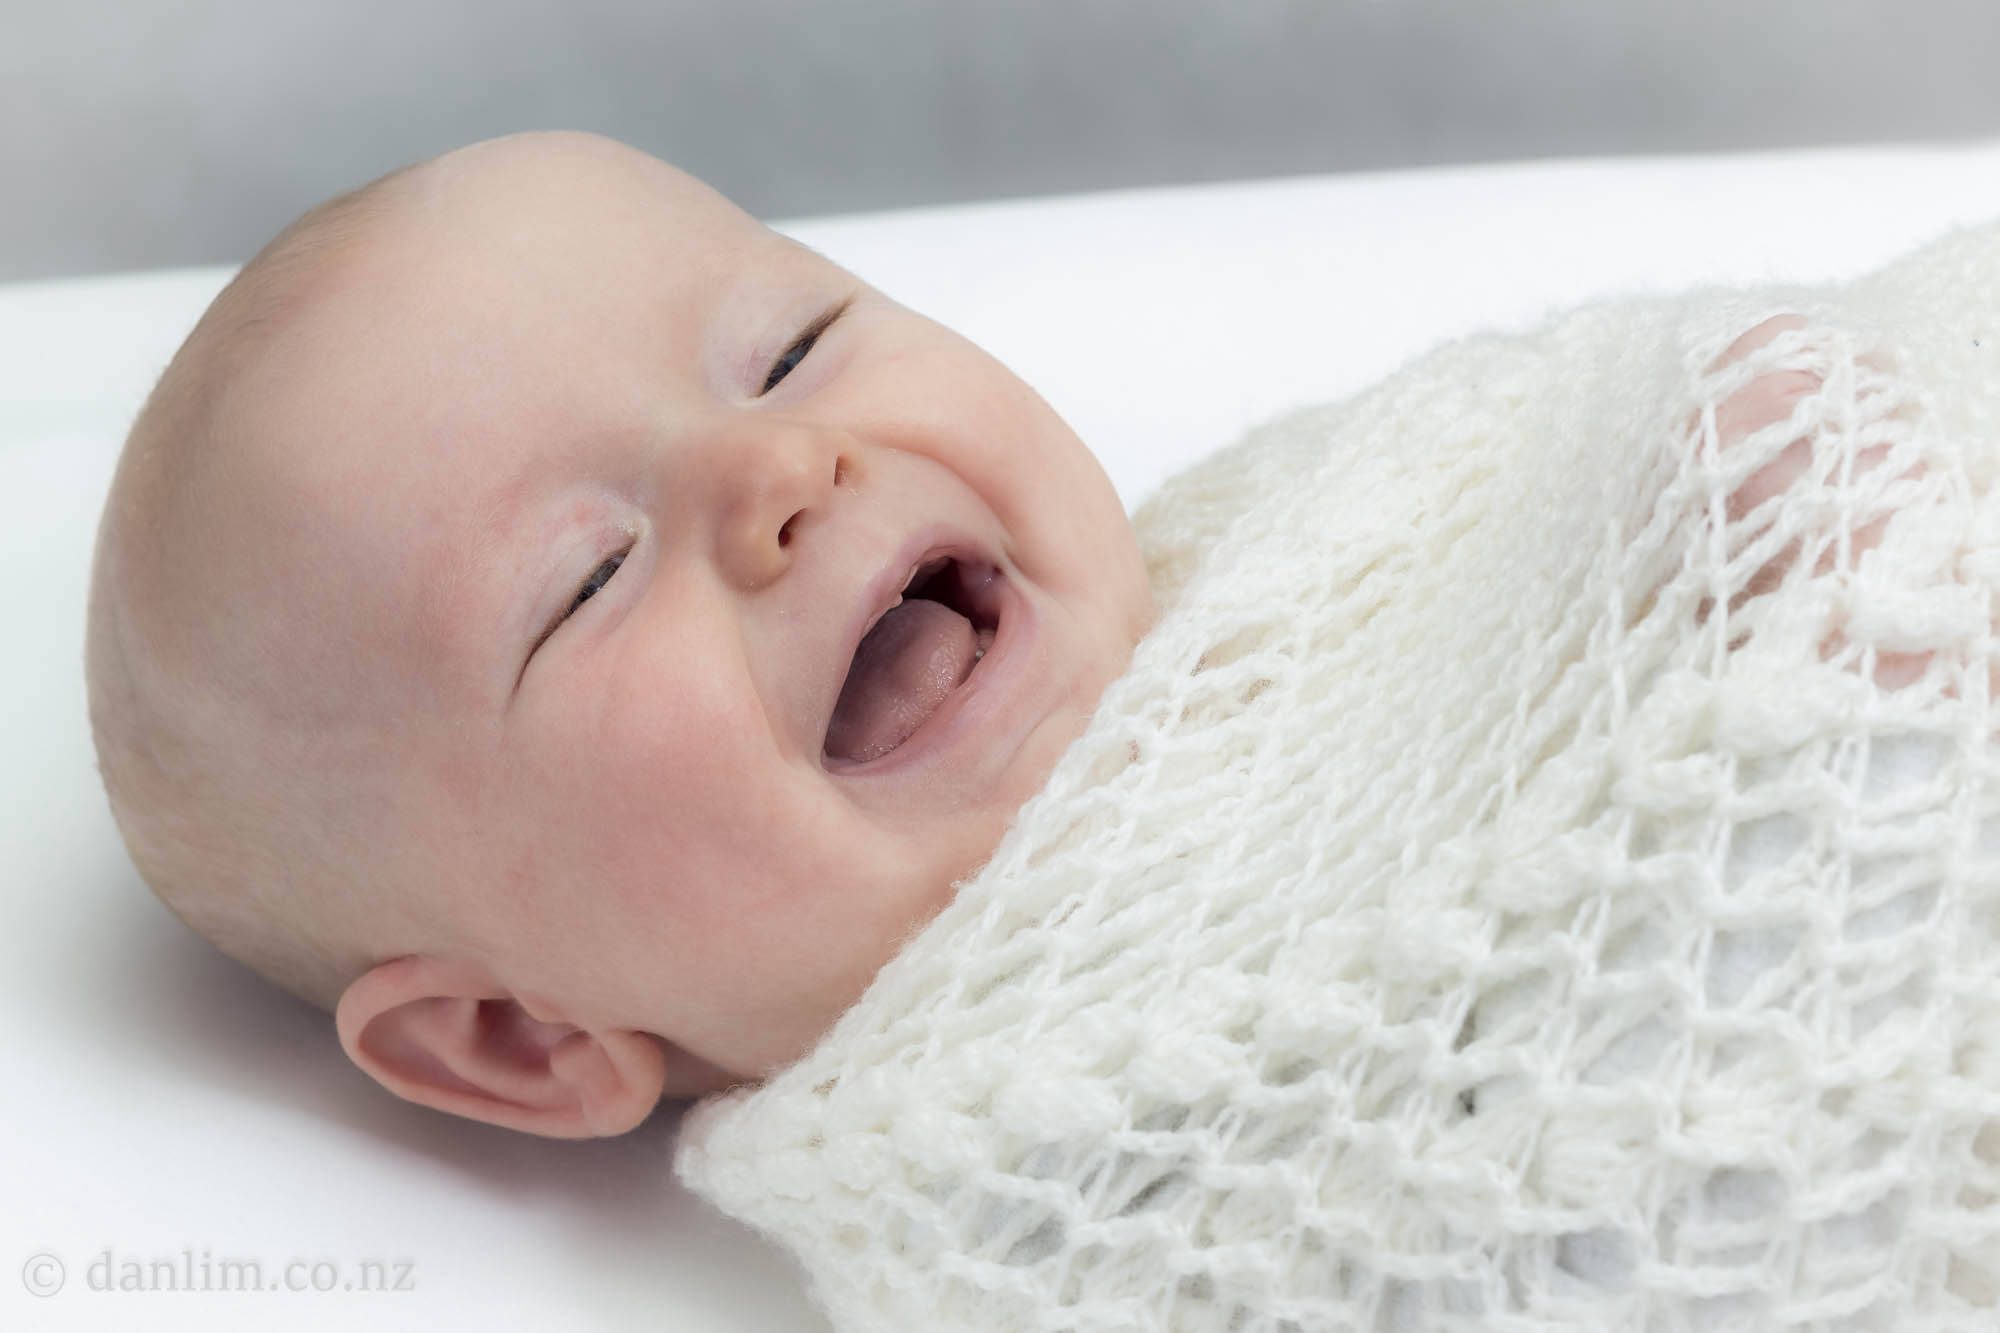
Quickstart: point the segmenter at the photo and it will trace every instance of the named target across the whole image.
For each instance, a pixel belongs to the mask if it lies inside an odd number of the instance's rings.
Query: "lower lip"
[[[826,771],[838,777],[855,779],[899,775],[911,769],[931,766],[978,735],[994,741],[997,723],[1009,712],[1014,683],[1023,674],[1035,634],[1034,615],[1028,602],[1004,575],[1000,577],[1000,609],[992,643],[965,678],[903,743],[874,760],[859,761],[822,757]]]

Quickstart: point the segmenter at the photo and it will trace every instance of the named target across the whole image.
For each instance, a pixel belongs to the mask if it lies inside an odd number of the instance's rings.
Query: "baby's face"
[[[1120,671],[1151,612],[1146,581],[1124,512],[1098,464],[1041,398],[979,349],[751,219],[702,185],[639,153],[590,140],[484,144],[434,165],[361,251],[347,256],[232,396],[232,429],[268,442],[268,489],[245,507],[246,544],[268,544],[269,605],[288,605],[304,669],[335,680],[356,758],[396,812],[381,834],[411,840],[404,891],[513,993],[554,999],[570,1023],[651,1031],[729,1072],[756,1076],[799,1055],[985,857]]]

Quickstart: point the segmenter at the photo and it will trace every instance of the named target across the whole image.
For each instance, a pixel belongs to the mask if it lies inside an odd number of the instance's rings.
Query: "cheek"
[[[822,789],[826,778],[780,756],[767,718],[741,663],[706,661],[698,669],[669,670],[664,662],[627,671],[593,718],[588,737],[559,779],[573,811],[569,836],[623,883],[667,884],[694,914],[733,919],[765,911],[812,915],[816,885],[853,875],[853,862],[865,852],[864,830],[843,817],[844,807]]]
[[[757,846],[756,828],[740,771],[743,757],[725,746],[728,731],[710,734],[694,727],[685,711],[637,699],[621,716],[577,731],[571,744],[554,748],[526,771],[520,790],[520,819],[549,943],[573,941],[571,966],[631,985],[693,988],[721,984],[713,969],[728,969],[738,955],[740,914],[730,911],[730,899],[747,881],[744,848]]]
[[[592,716],[557,780],[583,805],[577,816],[615,844],[642,839],[686,861],[701,844],[733,841],[742,818],[744,789],[754,783],[758,765],[753,742],[765,729],[745,692],[734,695],[720,687],[721,672],[673,672],[640,669],[627,671]],[[693,830],[706,830],[712,837],[694,838]]]
[[[1031,415],[1033,445],[1017,460],[1004,460],[994,479],[994,494],[1004,496],[1012,511],[1002,516],[1013,532],[1030,536],[1021,555],[1029,575],[1116,625],[1130,627],[1134,634],[1151,620],[1151,596],[1135,534],[1118,494],[1097,460],[1049,408]]]
[[[995,363],[989,373],[973,378],[956,397],[960,421],[954,435],[954,469],[975,486],[1010,530],[1042,534],[1045,541],[1093,547],[1127,526],[1121,502],[1100,464],[1059,415],[1025,384]]]
[[[563,662],[561,671],[532,684],[533,693],[518,701],[517,728],[496,758],[507,798],[487,813],[492,838],[516,843],[566,881],[565,892],[591,880],[617,886],[643,880],[646,868],[688,862],[698,848],[678,831],[715,817],[717,774],[736,759],[725,746],[742,725],[714,686],[702,692],[702,672],[678,678],[666,669],[666,654],[648,654],[636,639],[614,636]]]

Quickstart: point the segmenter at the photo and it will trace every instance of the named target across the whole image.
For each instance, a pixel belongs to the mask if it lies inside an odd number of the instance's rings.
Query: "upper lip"
[[[983,563],[987,560],[974,543],[961,534],[932,528],[911,535],[866,581],[849,618],[844,636],[837,646],[839,653],[831,694],[824,702],[821,715],[820,736],[822,747],[841,691],[861,641],[887,611],[896,605],[915,573],[925,565],[944,557],[966,563]]]

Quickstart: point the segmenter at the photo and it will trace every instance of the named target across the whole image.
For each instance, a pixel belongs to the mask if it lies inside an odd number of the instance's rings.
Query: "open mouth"
[[[894,751],[916,733],[973,674],[994,640],[999,620],[999,571],[991,565],[939,554],[916,565],[896,601],[878,616],[859,641],[829,723],[823,750],[827,760],[854,764],[870,762]]]

